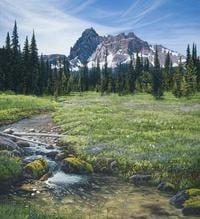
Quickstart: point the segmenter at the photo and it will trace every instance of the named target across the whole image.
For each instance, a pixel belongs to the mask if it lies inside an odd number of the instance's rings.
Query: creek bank
[[[126,191],[131,194],[128,201],[127,205],[131,207],[136,204],[132,199],[132,195],[134,198],[135,192],[141,199],[140,195],[144,196],[149,195],[155,198],[157,209],[159,205],[155,197],[159,200],[163,198],[165,200],[164,203],[167,207],[175,212],[175,209],[168,206],[168,196],[157,195],[160,193],[151,187],[150,189],[141,187],[140,186],[144,180],[148,186],[152,176],[144,176],[138,174],[134,176],[134,181],[139,185],[136,193],[134,184],[127,184],[119,179],[110,176],[105,176],[105,173],[109,174],[118,170],[118,165],[116,160],[112,158],[102,158],[93,163],[93,167],[88,163],[74,156],[74,150],[68,145],[59,144],[58,139],[45,137],[40,137],[39,140],[48,144],[48,146],[33,144],[26,145],[21,142],[16,142],[14,138],[9,140],[15,145],[14,149],[19,149],[20,153],[22,171],[28,166],[28,172],[24,171],[21,174],[27,173],[21,178],[21,180],[24,176],[23,183],[20,187],[20,191],[25,191],[29,196],[39,198],[47,195],[50,198],[53,193],[56,198],[66,198],[71,195],[76,196],[76,195],[81,196],[77,199],[81,202],[88,202],[92,201],[91,205],[94,205],[96,199],[100,199],[100,203],[105,201],[109,203],[108,206],[115,206],[117,203],[110,202],[115,200],[114,196],[123,199],[122,203],[124,203],[125,198],[121,192],[124,188],[128,188]],[[20,132],[29,131],[49,133],[55,132],[59,132],[58,127],[56,128],[53,126],[49,116],[43,115],[13,124],[13,128]],[[142,208],[153,208],[151,204],[142,199],[144,203]],[[162,208],[160,212],[167,215],[171,215],[170,210],[166,210]],[[13,150],[2,150],[12,154]],[[33,140],[38,140],[38,137],[29,137]],[[87,174],[93,172],[93,170],[99,174]],[[39,171],[35,171],[39,166]],[[11,154],[12,157],[17,155]],[[102,176],[99,172],[104,173]],[[45,161],[41,162],[42,158]],[[27,174],[32,175],[27,177]],[[74,203],[75,206],[78,203]]]

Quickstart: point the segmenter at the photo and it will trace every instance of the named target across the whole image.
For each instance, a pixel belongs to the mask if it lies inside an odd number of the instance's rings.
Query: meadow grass
[[[93,163],[102,158],[112,158],[116,160],[118,165],[117,174],[127,178],[136,173],[151,174],[157,180],[164,179],[173,183],[180,188],[184,188],[194,186],[200,186],[200,92],[189,99],[182,98],[180,99],[175,98],[172,94],[166,93],[163,100],[156,100],[149,94],[140,94],[121,96],[113,94],[106,96],[101,96],[97,93],[89,92],[82,95],[76,94],[59,98],[60,106],[54,114],[55,121],[61,126],[62,130],[66,135],[64,142],[74,145],[77,153],[82,157]],[[98,146],[98,152],[94,151]]]
[[[52,110],[54,108],[54,104],[51,100],[51,99],[46,97],[40,98],[34,96],[16,95],[5,94],[1,93],[0,96],[0,124],[4,124],[13,122],[23,118],[28,117],[33,114],[46,111],[48,110]]]

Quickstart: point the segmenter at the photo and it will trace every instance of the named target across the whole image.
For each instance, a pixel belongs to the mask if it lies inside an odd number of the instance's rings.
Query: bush
[[[0,181],[3,182],[14,179],[20,174],[22,170],[21,161],[19,158],[14,157],[0,156]]]

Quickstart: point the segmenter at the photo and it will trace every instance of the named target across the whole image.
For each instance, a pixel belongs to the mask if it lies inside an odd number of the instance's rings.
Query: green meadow
[[[93,92],[89,92],[82,95],[76,94],[59,98],[60,105],[54,114],[54,120],[61,126],[62,132],[67,135],[63,140],[65,144],[72,145],[75,149],[77,154],[92,163],[101,162],[112,159],[117,163],[117,167],[113,173],[126,179],[132,175],[137,173],[144,174],[151,174],[155,181],[166,180],[172,183],[179,189],[195,186],[199,186],[200,178],[200,97],[199,93],[189,99],[182,98],[180,99],[175,98],[172,94],[166,93],[163,100],[156,100],[149,94],[142,94],[119,96],[114,94],[105,96],[101,96]]]
[[[33,114],[40,113],[54,109],[54,105],[50,98],[40,98],[33,96],[18,95],[1,93],[0,96],[0,124],[4,124],[13,122],[23,118],[28,117]]]

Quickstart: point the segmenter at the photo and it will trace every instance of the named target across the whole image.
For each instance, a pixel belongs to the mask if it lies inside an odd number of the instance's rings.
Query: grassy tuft
[[[53,109],[55,104],[49,99],[47,98],[40,98],[32,96],[19,95],[1,94],[0,95],[0,124],[5,124],[13,122],[23,118],[31,116],[33,114],[45,111],[51,110]]]

